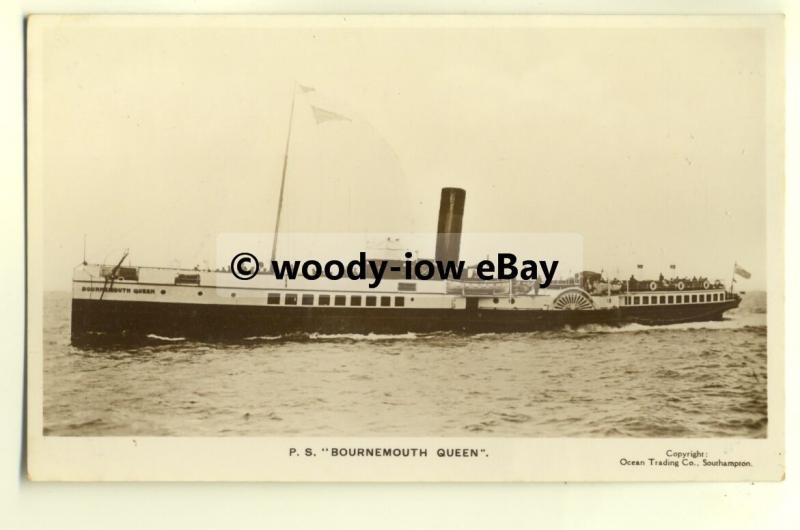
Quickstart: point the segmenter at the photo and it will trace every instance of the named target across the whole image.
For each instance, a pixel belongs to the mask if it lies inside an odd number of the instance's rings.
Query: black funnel
[[[466,193],[464,189],[456,188],[443,188],[441,194],[437,232],[437,238],[435,259],[442,262],[451,261],[455,262],[459,260],[462,229],[462,222],[464,210]]]

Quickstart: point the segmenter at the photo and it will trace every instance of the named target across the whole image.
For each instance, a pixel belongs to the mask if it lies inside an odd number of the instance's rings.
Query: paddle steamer
[[[73,342],[89,339],[161,337],[217,340],[310,333],[392,333],[451,331],[470,333],[493,332],[520,332],[596,324],[618,326],[630,323],[657,325],[722,319],[725,312],[738,306],[741,298],[721,285],[704,280],[675,279],[612,281],[587,271],[567,280],[555,281],[546,290],[531,282],[477,281],[473,278],[457,281],[435,278],[425,281],[410,281],[398,274],[388,273],[377,287],[369,287],[371,280],[287,279],[279,279],[267,269],[246,282],[223,270],[198,270],[124,265],[125,256],[115,265],[81,263],[73,273],[71,328]],[[445,188],[441,193],[435,259],[440,262],[459,261],[462,222],[466,193],[460,188]],[[295,103],[296,90],[292,100],[272,249],[274,260],[280,224]]]
[[[370,280],[278,279],[267,269],[246,282],[225,271],[124,266],[122,259],[116,266],[83,263],[74,270],[71,327],[73,341],[95,338],[132,338],[157,337],[218,340],[311,333],[335,334],[354,333],[395,334],[444,331],[471,333],[500,332],[521,332],[593,325],[619,326],[632,323],[655,325],[721,320],[725,312],[738,306],[741,298],[718,282],[705,279],[605,280],[601,275],[587,271],[542,289],[534,283],[438,279],[410,281],[399,275],[387,274],[377,287],[369,287]],[[446,187],[441,194],[436,252],[436,261],[458,261],[465,191]]]

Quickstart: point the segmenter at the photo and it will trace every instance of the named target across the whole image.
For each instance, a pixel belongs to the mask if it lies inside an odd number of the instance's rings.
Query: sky
[[[41,26],[41,47],[31,51],[29,68],[42,73],[31,105],[40,105],[39,141],[43,187],[45,290],[69,290],[72,269],[82,260],[84,234],[89,262],[114,263],[128,247],[133,265],[188,266],[215,262],[219,234],[273,232],[292,98],[295,102],[281,230],[287,232],[435,232],[440,187],[455,186],[467,189],[464,231],[580,234],[585,268],[656,277],[674,263],[680,275],[702,275],[729,281],[734,260],[754,274],[751,280],[739,280],[741,289],[764,289],[767,267],[766,131],[774,117],[767,116],[764,33],[759,27],[600,27],[487,24],[416,24],[413,17],[380,24],[331,20],[293,27],[260,19],[114,20],[81,17]],[[344,117],[317,123],[312,105]]]

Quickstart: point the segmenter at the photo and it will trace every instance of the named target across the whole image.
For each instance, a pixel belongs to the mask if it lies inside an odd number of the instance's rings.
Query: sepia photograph
[[[773,17],[662,17],[168,16],[35,15],[27,19],[28,411],[29,475],[42,480],[699,480],[780,480],[783,472],[783,150],[782,19]],[[183,453],[197,468],[159,463]]]

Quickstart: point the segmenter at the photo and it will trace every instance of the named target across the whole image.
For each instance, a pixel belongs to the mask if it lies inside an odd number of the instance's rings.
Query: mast
[[[293,121],[293,115],[295,106],[295,102],[297,90],[297,83],[295,82],[293,86],[292,100],[286,144],[282,172],[279,196],[271,254],[271,261],[276,260],[276,250],[282,210],[286,176],[288,163],[288,157]]]

